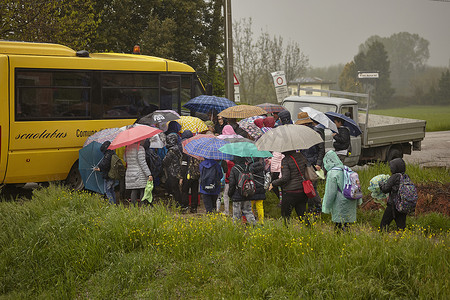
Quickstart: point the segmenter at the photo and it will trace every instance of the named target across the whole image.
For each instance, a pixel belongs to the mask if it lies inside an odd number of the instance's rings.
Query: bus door
[[[8,154],[9,142],[9,111],[10,113],[9,94],[8,57],[5,55],[0,55],[0,184],[4,182],[6,171]]]
[[[180,75],[160,75],[160,110],[174,110],[181,114],[180,88]]]

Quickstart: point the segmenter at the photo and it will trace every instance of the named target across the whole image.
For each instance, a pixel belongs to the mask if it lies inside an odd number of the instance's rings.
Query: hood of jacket
[[[110,141],[106,141],[101,145],[100,150],[102,153],[106,153],[107,150],[111,143]]]
[[[275,120],[274,117],[266,117],[263,121],[265,127],[273,128],[275,124]]]
[[[170,148],[177,145],[178,143],[178,135],[176,133],[172,133],[168,135],[167,134],[166,141],[167,148]]]
[[[326,171],[330,171],[333,167],[342,167],[343,165],[343,164],[336,153],[332,149],[325,154],[325,155],[323,159],[323,164]]]
[[[246,158],[237,156],[234,156],[233,162],[235,163],[233,164],[240,166],[241,168],[245,168],[246,162]]]
[[[288,110],[284,110],[278,113],[279,118],[284,126],[286,124],[290,124],[294,123],[292,121],[290,112]]]
[[[193,133],[189,130],[185,130],[181,135],[181,140],[183,140],[193,137]]]
[[[166,132],[165,131],[166,135],[168,135],[172,133],[178,133],[181,129],[182,126],[176,121],[171,121],[168,126],[168,128]]]
[[[200,162],[202,163],[200,163],[203,167],[208,168],[212,167],[213,166],[218,163],[216,160],[212,159],[206,159],[204,160]]]
[[[257,118],[259,119],[256,119],[252,122],[259,128],[265,127],[264,126],[264,122],[262,118]]]
[[[230,125],[225,125],[222,130],[222,135],[236,135],[236,133],[232,126]]]
[[[396,158],[392,160],[389,162],[390,168],[392,174],[399,173],[404,173],[406,170],[406,165],[403,159],[401,158]]]
[[[250,172],[251,172],[255,174],[264,172],[264,166],[259,159],[253,162],[251,161],[251,157],[250,159],[250,169],[249,167]]]

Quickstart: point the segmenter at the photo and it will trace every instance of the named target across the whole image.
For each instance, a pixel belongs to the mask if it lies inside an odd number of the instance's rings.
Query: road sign
[[[240,83],[237,78],[235,74],[233,74],[234,78],[234,83],[235,87],[236,85],[240,85]]]
[[[273,78],[277,100],[279,103],[283,100],[288,96],[288,92],[287,83],[284,71],[278,71],[276,72],[272,72],[271,74]]]
[[[379,77],[379,72],[377,71],[368,72],[364,71],[358,71],[358,78],[361,79],[378,79]]]
[[[240,96],[239,85],[234,85],[234,101],[238,103],[240,102]]]

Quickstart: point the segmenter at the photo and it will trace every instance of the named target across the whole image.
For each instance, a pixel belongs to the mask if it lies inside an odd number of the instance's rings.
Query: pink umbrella
[[[109,147],[111,150],[125,146],[130,145],[151,137],[163,131],[156,128],[144,125],[137,126],[132,127],[123,131],[118,134]]]

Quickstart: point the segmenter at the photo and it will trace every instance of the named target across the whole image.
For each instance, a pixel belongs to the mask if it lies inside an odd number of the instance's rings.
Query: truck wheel
[[[65,181],[65,185],[70,189],[77,190],[81,190],[85,187],[84,186],[78,167],[78,160],[72,167]]]
[[[403,153],[400,149],[396,148],[391,148],[388,153],[386,162],[387,161],[388,162],[396,158],[403,158]]]

